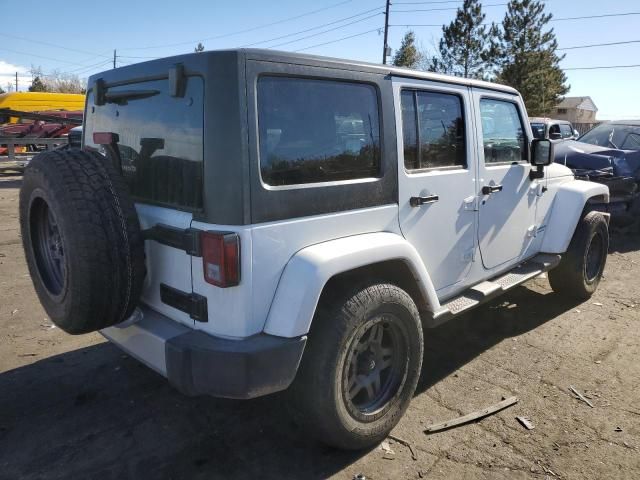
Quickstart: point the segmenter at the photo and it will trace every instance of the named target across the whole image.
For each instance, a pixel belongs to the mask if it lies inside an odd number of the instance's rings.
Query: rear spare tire
[[[91,332],[117,324],[130,316],[139,300],[145,275],[144,256],[144,244],[135,208],[123,178],[110,161],[98,153],[71,149],[46,152],[36,155],[26,168],[20,193],[20,219],[23,244],[28,266],[36,292],[45,310],[53,322],[67,333],[78,334]]]

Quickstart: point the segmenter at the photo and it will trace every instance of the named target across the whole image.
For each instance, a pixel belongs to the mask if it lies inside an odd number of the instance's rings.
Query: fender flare
[[[289,260],[282,274],[265,323],[264,333],[290,338],[308,334],[321,293],[326,283],[334,276],[357,268],[390,260],[401,260],[406,263],[415,278],[420,291],[432,312],[438,313],[441,309],[434,286],[422,260],[413,246],[398,234],[381,232],[346,237],[310,246],[299,251]]]
[[[556,193],[549,215],[545,220],[545,233],[541,248],[542,253],[562,253],[566,252],[576,227],[590,198],[597,197],[604,197],[604,203],[609,203],[609,190],[607,186],[602,184],[579,180],[574,180],[560,185]]]

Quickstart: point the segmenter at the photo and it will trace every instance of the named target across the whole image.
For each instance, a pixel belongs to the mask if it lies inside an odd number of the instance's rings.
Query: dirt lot
[[[185,398],[172,389],[165,380],[104,341],[98,334],[72,337],[52,327],[36,297],[25,264],[19,236],[17,202],[20,177],[0,177],[0,478],[120,479],[129,478],[263,478],[310,479],[330,477],[349,479],[360,472],[369,479],[404,478],[561,478],[565,479],[640,478],[640,233],[615,233],[605,278],[595,298],[583,304],[570,303],[551,292],[545,279],[537,279],[483,308],[426,333],[424,372],[416,397],[394,434],[410,442],[418,457],[414,461],[407,447],[391,441],[395,454],[388,460],[380,448],[358,453],[344,453],[314,443],[290,422],[280,395],[249,401],[231,401],[208,398]],[[512,394],[519,398],[519,404],[477,423],[426,436],[423,427],[495,403]],[[576,399],[567,390],[570,384],[589,397],[595,409]],[[527,431],[514,419],[520,414],[529,418],[536,428]]]

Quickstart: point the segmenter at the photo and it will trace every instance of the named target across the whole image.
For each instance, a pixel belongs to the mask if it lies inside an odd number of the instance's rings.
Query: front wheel
[[[314,320],[298,375],[291,389],[294,409],[299,420],[309,432],[326,444],[345,449],[360,449],[374,445],[383,440],[398,422],[408,407],[416,387],[421,368],[423,351],[423,333],[417,308],[411,297],[396,285],[380,283],[360,288],[327,305],[320,305]]]
[[[593,211],[582,218],[577,226],[570,244],[559,265],[548,273],[550,284],[553,290],[564,295],[581,300],[586,300],[594,293],[602,277],[606,261],[609,245],[608,223],[601,213]]]

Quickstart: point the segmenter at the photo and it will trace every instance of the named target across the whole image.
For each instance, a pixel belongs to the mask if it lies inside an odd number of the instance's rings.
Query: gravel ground
[[[391,455],[378,448],[363,452],[342,452],[314,443],[289,420],[281,394],[249,401],[184,397],[171,388],[164,379],[104,341],[100,335],[69,336],[52,326],[36,297],[27,271],[19,236],[17,202],[20,177],[0,176],[0,479],[248,478],[309,479],[332,477],[351,480],[359,472],[369,479],[560,478],[567,479],[640,478],[640,233],[637,229],[614,233],[604,280],[594,298],[583,304],[571,303],[551,292],[547,280],[538,278],[489,304],[426,333],[426,351],[421,382],[409,410],[393,434],[409,442],[418,457],[414,459],[406,446],[390,440]],[[520,403],[481,421],[430,435],[422,433],[427,425],[483,408],[515,394]],[[594,409],[568,393],[571,384],[592,402]],[[526,416],[536,428],[527,431],[514,417]]]

